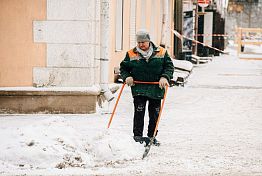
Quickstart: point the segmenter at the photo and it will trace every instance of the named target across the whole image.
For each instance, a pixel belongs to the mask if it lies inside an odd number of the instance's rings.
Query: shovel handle
[[[110,120],[109,120],[107,128],[109,128],[113,118],[115,111],[119,101],[121,95],[126,83],[123,83],[123,84],[119,93],[118,97],[116,101],[116,103],[114,107],[113,111],[110,117]]]
[[[157,121],[154,132],[153,137],[154,138],[155,138],[157,131],[160,120],[160,119],[164,105],[167,93],[168,89],[168,85],[166,85],[164,96],[164,98],[163,98],[160,110]]]
[[[141,84],[159,84],[159,82],[150,82],[138,81],[134,81],[134,83]]]
[[[127,83],[123,83],[123,84],[120,90],[118,97],[116,101],[116,103],[114,107],[113,111],[110,117],[107,128],[109,128],[111,123],[116,110],[116,108],[118,104],[120,98],[123,90],[126,84]],[[168,87],[168,85],[166,85],[166,87],[163,101],[162,102],[161,108],[159,114],[157,122],[154,133],[154,137],[155,136],[157,129],[159,121],[162,111],[164,104],[167,91]],[[139,84],[159,84],[159,82],[150,82],[138,81],[134,81],[134,83]]]

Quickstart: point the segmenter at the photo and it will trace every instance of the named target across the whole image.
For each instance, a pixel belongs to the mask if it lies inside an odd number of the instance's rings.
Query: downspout
[[[162,0],[163,13],[162,20],[161,38],[160,45],[161,46],[165,48],[166,46],[166,42],[167,30],[168,14],[168,0]]]
[[[115,98],[114,97],[108,86],[108,82],[109,64],[109,45],[110,47],[109,41],[110,37],[109,32],[110,34],[109,25],[109,0],[101,0],[100,5],[100,84],[101,92],[104,97],[108,102],[113,100]]]

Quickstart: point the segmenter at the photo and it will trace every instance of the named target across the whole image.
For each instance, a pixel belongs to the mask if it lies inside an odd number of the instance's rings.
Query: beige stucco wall
[[[113,79],[114,67],[119,67],[119,64],[123,58],[124,58],[126,53],[131,47],[130,45],[129,47],[130,41],[129,29],[130,25],[130,1],[132,0],[125,0],[124,3],[124,15],[123,23],[124,21],[123,27],[124,31],[123,32],[123,50],[121,51],[115,51],[115,35],[116,37],[115,30],[115,19],[116,3],[112,3],[111,8],[111,20],[110,18],[111,24],[111,44],[110,51],[112,51],[110,57],[110,61],[109,78],[110,82],[113,82]],[[150,0],[145,0],[146,8],[144,9],[146,12],[146,25],[145,23],[146,28],[149,32],[152,27],[151,24],[151,20],[152,20],[151,16],[154,12],[155,20],[155,30],[156,36],[153,37],[157,40],[154,42],[158,45],[160,44],[161,34],[161,24],[162,14],[161,12],[162,4],[161,0],[155,0],[155,7],[156,8],[152,9],[152,1]],[[136,19],[136,30],[139,30],[143,26],[141,21],[142,17],[142,1],[138,0],[137,0]],[[172,55],[171,50],[173,48],[168,48],[168,52]],[[173,13],[171,13],[169,17],[170,18],[172,18]],[[172,12],[172,8],[172,7],[169,8],[170,12]],[[167,25],[172,25],[172,22]],[[167,31],[170,32],[171,34],[171,31]]]
[[[116,51],[115,39],[116,37],[115,21],[116,3],[111,3],[110,12],[112,14],[110,19],[111,29],[110,34],[111,32],[111,44],[109,50],[112,52],[110,52],[109,77],[109,82],[113,82],[114,80],[114,68],[119,66],[119,64],[124,57],[126,52],[129,48],[129,16],[130,10],[129,6],[130,4],[130,0],[126,0],[125,2],[124,0],[124,6],[123,13],[124,11],[123,28],[123,50],[121,51]]]
[[[32,29],[33,20],[42,20],[46,19],[46,0],[0,0],[0,63],[0,87],[19,86],[32,86],[32,73],[33,67],[38,66],[46,66],[46,44],[33,43],[33,27]]]

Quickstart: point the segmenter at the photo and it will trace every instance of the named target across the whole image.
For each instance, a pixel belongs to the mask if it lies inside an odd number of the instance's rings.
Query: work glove
[[[159,86],[162,90],[167,84],[169,86],[168,80],[164,77],[161,77],[159,81]]]
[[[129,76],[131,77],[127,77],[125,81],[125,83],[129,86],[133,86],[134,84],[134,82],[133,77]]]

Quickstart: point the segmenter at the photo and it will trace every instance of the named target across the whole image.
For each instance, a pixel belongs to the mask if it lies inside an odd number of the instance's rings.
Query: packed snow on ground
[[[109,104],[104,104],[103,110],[98,108],[96,114],[74,115],[45,115],[41,114],[21,115],[12,115],[4,114],[0,115],[0,175],[161,175],[165,176],[170,175],[186,176],[191,175],[221,175],[244,176],[258,176],[262,174],[262,61],[241,60],[236,57],[234,51],[229,49],[230,55],[222,55],[218,57],[214,57],[212,61],[204,65],[199,65],[194,68],[185,87],[175,87],[169,88],[165,105],[159,125],[159,131],[157,139],[161,141],[161,147],[152,147],[147,157],[142,160],[144,149],[143,144],[135,143],[132,137],[133,104],[129,86],[125,87],[117,108],[116,113],[109,129],[107,127],[110,115],[116,100]],[[146,113],[144,134],[146,135],[148,118]]]

